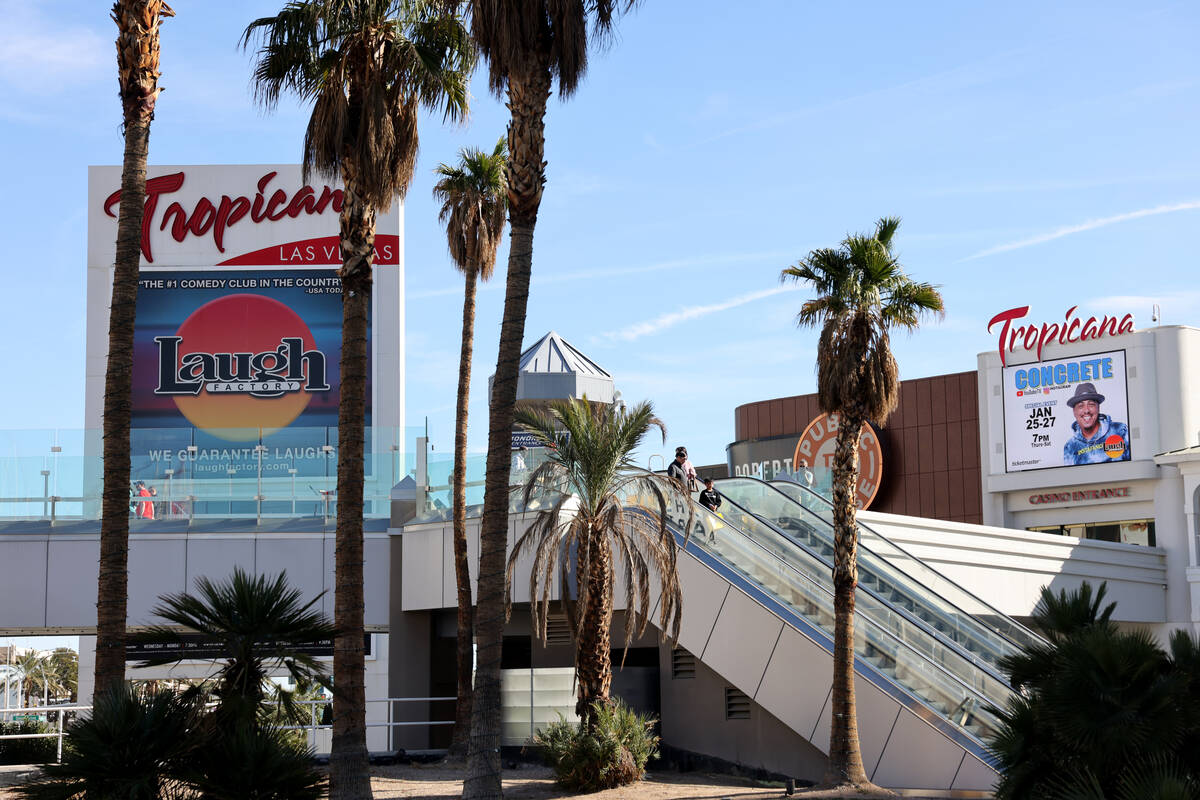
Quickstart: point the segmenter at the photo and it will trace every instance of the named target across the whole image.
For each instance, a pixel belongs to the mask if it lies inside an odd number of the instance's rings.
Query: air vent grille
[[[672,652],[672,679],[691,679],[695,678],[696,669],[695,656],[690,652],[680,647],[675,647]]]
[[[547,619],[546,642],[547,646],[563,646],[572,644],[572,638],[570,628],[566,616],[561,614],[550,614]]]
[[[732,687],[726,687],[725,692],[725,703],[726,719],[749,719],[751,714],[751,700],[746,694]]]

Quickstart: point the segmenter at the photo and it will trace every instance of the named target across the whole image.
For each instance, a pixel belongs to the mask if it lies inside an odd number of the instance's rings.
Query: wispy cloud
[[[603,333],[597,338],[610,341],[633,341],[647,335],[657,333],[686,321],[692,320],[727,310],[769,297],[802,288],[798,286],[781,286],[775,288],[746,294],[715,304],[692,306],[662,315],[654,319],[637,323],[622,329]]]
[[[112,47],[111,39],[105,39],[96,32],[84,27],[63,25],[61,20],[53,20],[39,12],[36,4],[0,0],[0,14],[7,20],[0,32],[0,82],[41,94],[63,88],[66,84],[79,84],[95,80],[95,67],[105,62]],[[30,76],[38,76],[32,82]]]
[[[569,272],[555,272],[549,271],[535,272],[533,279],[535,285],[546,285],[588,280],[592,280],[673,270],[684,271],[701,268],[759,261],[783,261],[795,255],[785,251],[719,254],[671,259],[648,264],[588,269]],[[460,285],[430,289],[420,289],[408,293],[408,299],[419,299],[462,294],[464,288]],[[506,284],[498,276],[495,280],[480,286],[479,292],[502,290]]]
[[[1036,245],[1051,241],[1071,235],[1137,219],[1175,212],[1200,209],[1200,200],[1196,200],[1147,208],[1107,217],[1089,220],[1079,224],[1059,228],[1047,233],[999,245],[983,250],[961,260],[967,261]]]
[[[1160,316],[1158,322],[1162,324],[1190,324],[1200,310],[1200,290],[1183,290],[1171,288],[1163,290],[1157,294],[1127,295],[1113,295],[1094,298],[1085,301],[1084,306],[1091,310],[1109,314],[1133,313],[1140,327],[1151,324],[1153,307],[1158,306]]]

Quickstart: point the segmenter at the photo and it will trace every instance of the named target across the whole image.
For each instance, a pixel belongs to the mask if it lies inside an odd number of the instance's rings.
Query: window
[[[1109,522],[1081,523],[1034,527],[1029,528],[1030,531],[1071,536],[1088,539],[1151,546],[1156,546],[1155,531],[1155,521],[1150,519]]]

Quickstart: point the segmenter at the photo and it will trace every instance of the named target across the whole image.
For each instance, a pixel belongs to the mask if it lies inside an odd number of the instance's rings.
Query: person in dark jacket
[[[720,495],[713,487],[713,479],[710,477],[704,479],[705,488],[700,492],[699,499],[699,503],[713,512],[717,512],[722,502]]]

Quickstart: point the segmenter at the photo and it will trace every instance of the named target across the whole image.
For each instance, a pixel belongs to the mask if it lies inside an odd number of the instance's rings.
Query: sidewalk
[[[22,784],[28,782],[40,773],[40,767],[33,765],[0,765],[0,787],[13,786]]]

